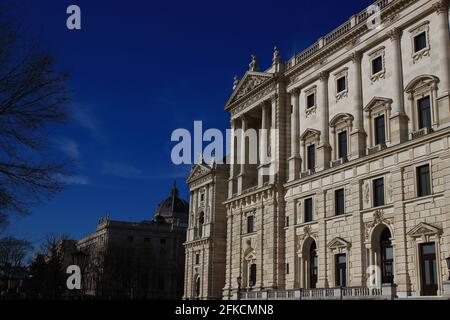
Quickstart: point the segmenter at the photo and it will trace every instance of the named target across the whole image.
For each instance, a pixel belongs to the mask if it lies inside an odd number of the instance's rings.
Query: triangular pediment
[[[341,238],[337,237],[336,237],[328,243],[328,248],[333,249],[344,248],[348,248],[350,247],[350,243]]]
[[[408,235],[414,238],[423,237],[421,236],[430,235],[441,234],[442,230],[438,228],[423,222],[421,223],[420,223],[408,232]]]
[[[388,105],[392,104],[393,100],[388,98],[378,97],[373,97],[369,103],[364,107],[364,111],[369,111],[381,105]]]
[[[243,78],[240,80],[226,104],[226,108],[235,101],[248,94],[269,80],[273,78],[273,74],[264,72],[251,71],[247,71]]]
[[[208,174],[211,173],[212,169],[208,166],[204,164],[198,164],[193,167],[189,176],[187,179],[187,182],[188,184],[194,180],[195,180]]]

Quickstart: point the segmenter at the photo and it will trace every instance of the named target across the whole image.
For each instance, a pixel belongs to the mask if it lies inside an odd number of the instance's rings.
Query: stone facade
[[[203,163],[194,166],[187,181],[190,188],[190,218],[185,247],[186,256],[185,260],[184,299],[221,299],[225,276],[226,228],[226,216],[225,209],[222,203],[227,199],[227,184],[229,165],[208,165]]]
[[[260,155],[268,155],[270,163],[247,164],[249,145],[238,142],[246,138],[242,130],[237,133],[231,143],[228,197],[223,203],[226,213],[226,266],[223,293],[223,299],[294,297],[378,296],[387,292],[390,297],[443,295],[448,272],[445,259],[450,256],[450,88],[449,9],[447,0],[383,0],[375,3],[381,15],[372,15],[366,10],[353,16],[344,24],[286,62],[281,61],[279,51],[275,48],[272,66],[263,72],[257,70],[257,60],[253,56],[249,69],[241,80],[235,80],[232,94],[224,109],[231,114],[231,129],[276,129],[276,135],[265,145],[262,138],[258,139]],[[370,24],[378,19],[381,24],[373,29]],[[268,176],[265,167],[274,169]]]
[[[77,243],[77,249],[88,255],[86,267],[83,273],[83,293],[101,299],[178,299],[182,297],[183,288],[184,251],[183,244],[186,238],[186,232],[188,216],[188,204],[178,196],[178,191],[174,185],[171,195],[159,204],[153,220],[138,222],[117,221],[111,220],[108,216],[99,220],[96,231],[81,239]]]

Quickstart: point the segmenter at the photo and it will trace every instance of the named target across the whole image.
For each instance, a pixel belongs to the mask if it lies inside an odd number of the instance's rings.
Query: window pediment
[[[365,113],[366,112],[377,112],[375,111],[389,109],[393,101],[392,99],[380,97],[374,97],[364,108]]]
[[[342,238],[336,237],[328,243],[328,248],[334,250],[332,249],[337,249],[350,248],[351,246],[351,244]]]
[[[436,85],[441,81],[437,77],[430,75],[422,75],[415,78],[406,86],[405,91],[405,92],[410,94],[416,91],[424,88],[428,88]]]
[[[302,134],[300,138],[305,141],[309,139],[314,140],[319,140],[320,138],[321,132],[315,129],[309,129],[311,128],[307,129],[306,129],[304,133]]]
[[[407,233],[410,237],[415,238],[417,238],[432,235],[440,235],[442,232],[442,230],[429,224],[423,222],[421,223],[420,223],[412,229]]]
[[[330,122],[330,127],[335,127],[339,124],[343,123],[348,124],[353,122],[354,118],[351,114],[347,113],[340,113],[336,115],[335,115]]]

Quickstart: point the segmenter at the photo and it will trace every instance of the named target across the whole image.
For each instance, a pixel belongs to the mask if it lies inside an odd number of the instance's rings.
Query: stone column
[[[246,171],[246,165],[245,167],[246,159],[246,149],[245,136],[245,132],[247,129],[247,122],[245,116],[241,116],[241,126],[240,147],[240,152],[239,156],[240,172],[237,178],[238,179],[237,186],[237,193],[240,195],[245,187],[244,183],[244,179]]]
[[[401,30],[394,28],[388,33],[392,43],[393,57],[392,65],[393,73],[392,71],[393,79],[392,83],[394,91],[392,113],[389,119],[390,123],[390,138],[391,145],[398,144],[408,140],[408,118],[404,110],[404,95],[403,72],[402,62],[401,43]]]
[[[233,191],[235,187],[234,183],[235,171],[236,158],[235,145],[235,119],[231,119],[231,130],[230,137],[231,141],[230,146],[230,155],[229,159],[230,169],[230,174],[228,182],[228,198],[232,197],[234,193]]]
[[[436,12],[438,16],[438,20],[439,44],[441,47],[440,51],[438,54],[440,58],[439,61],[439,75],[440,81],[439,86],[443,95],[448,95],[450,91],[450,66],[449,32],[448,10],[449,2],[448,0],[440,0],[433,5]]]
[[[269,133],[267,123],[267,106],[264,102],[261,107],[261,127],[260,136],[259,143],[260,141],[259,150],[259,156],[258,179],[258,187],[262,187],[264,183],[264,176],[265,170],[268,160],[267,152],[268,144],[268,135]]]
[[[330,162],[331,158],[331,148],[329,142],[329,117],[328,94],[328,85],[329,73],[326,71],[322,71],[319,76],[320,82],[320,92],[318,102],[319,102],[318,107],[320,111],[320,117],[322,121],[320,141],[320,145],[317,148],[317,155],[316,170],[319,171],[323,170],[329,167]]]
[[[291,93],[291,102],[292,106],[291,121],[291,155],[289,159],[289,181],[295,180],[299,178],[301,161],[299,150],[299,114],[299,105],[300,89],[294,89]]]
[[[271,168],[269,177],[269,181],[272,185],[275,181],[277,171],[278,161],[278,152],[277,147],[278,149],[277,143],[278,143],[277,139],[279,135],[279,131],[274,137],[271,132],[270,156],[271,164],[270,163]],[[271,130],[278,130],[277,125],[277,113],[278,95],[276,94],[271,97]]]
[[[353,128],[352,132],[349,132],[350,143],[349,154],[349,159],[355,159],[365,155],[366,141],[366,134],[364,130],[363,119],[363,111],[362,88],[362,83],[361,60],[362,54],[359,52],[353,52],[351,58],[353,63],[352,72],[352,79],[350,83],[352,87],[351,90],[353,97],[354,101],[353,110]]]

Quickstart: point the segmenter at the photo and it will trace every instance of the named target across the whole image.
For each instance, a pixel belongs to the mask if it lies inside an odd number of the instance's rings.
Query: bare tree
[[[48,155],[49,130],[53,124],[60,123],[67,120],[68,113],[65,107],[68,100],[68,91],[66,85],[67,73],[59,71],[56,66],[54,57],[50,53],[36,45],[31,45],[21,38],[21,33],[4,9],[6,1],[0,0],[0,226],[5,224],[9,215],[14,214],[27,214],[30,206],[40,202],[61,190],[62,184],[58,178],[62,174],[67,174],[67,162],[63,160],[53,161]]]

